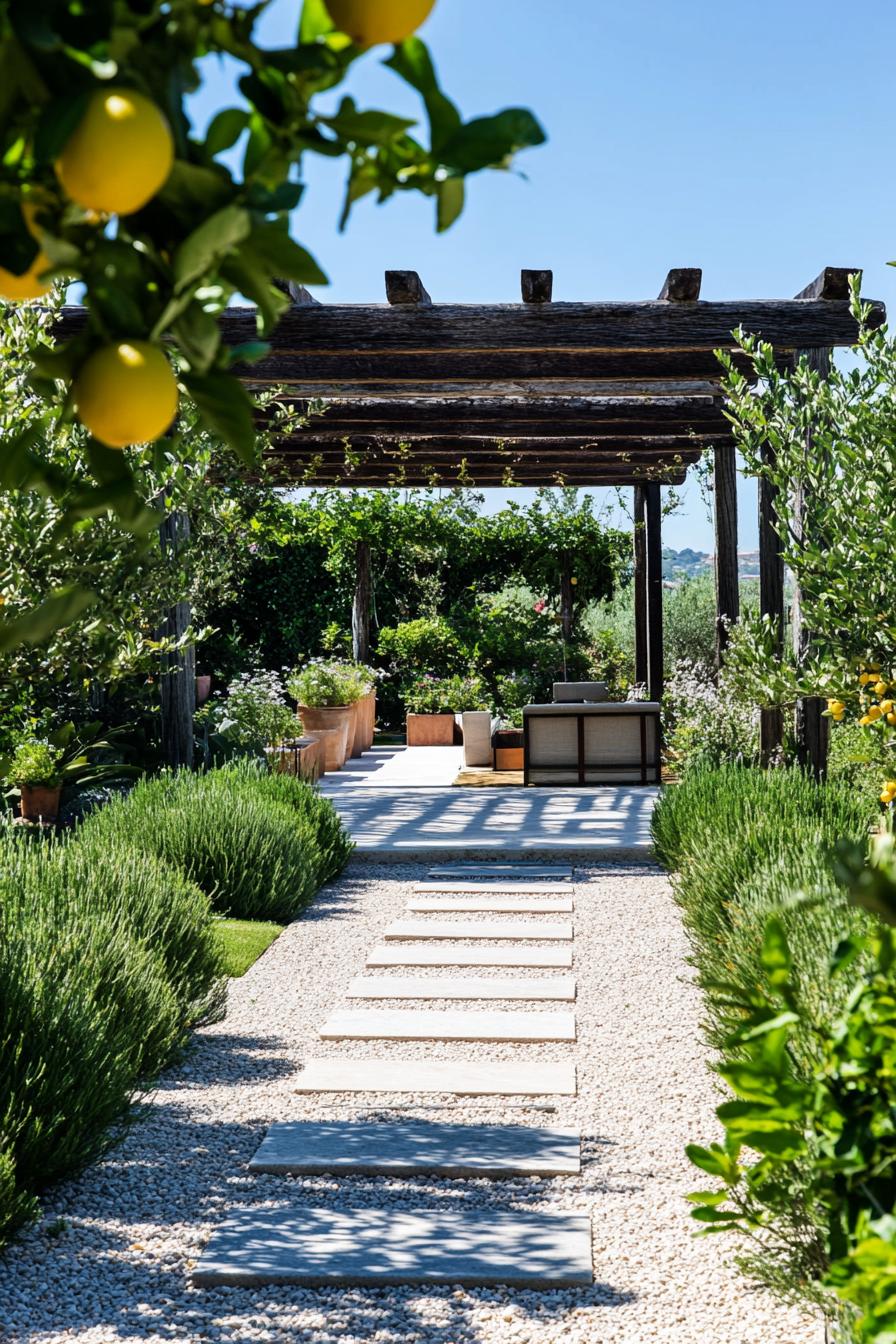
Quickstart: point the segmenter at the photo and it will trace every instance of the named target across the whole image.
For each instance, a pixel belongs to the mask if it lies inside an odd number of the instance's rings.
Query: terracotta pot
[[[408,713],[406,721],[406,740],[408,746],[453,746],[455,721],[454,715],[450,713],[442,714],[420,714]]]
[[[374,740],[376,719],[376,689],[372,689],[362,702],[364,722],[364,750],[371,749]]]
[[[341,769],[344,763],[343,747],[342,743],[343,735],[342,730],[334,728],[315,730],[305,730],[305,738],[318,746],[320,751],[319,762],[321,774],[337,771]]]
[[[349,755],[353,758],[359,758],[366,748],[366,735],[367,719],[365,697],[354,703],[351,707],[352,711],[352,718],[349,736]]]
[[[196,689],[196,704],[200,705],[207,701],[211,692],[212,679],[211,675],[197,675],[195,679]]]
[[[61,786],[53,788],[41,785],[31,785],[21,784],[20,813],[24,820],[34,822],[55,823],[58,815],[61,792]]]
[[[314,737],[325,730],[337,730],[339,734],[338,741],[330,740],[325,748],[326,756],[326,770],[341,769],[347,759],[352,743],[350,735],[353,722],[353,710],[351,706],[329,707],[324,708],[299,706],[297,711],[302,723],[305,734]]]

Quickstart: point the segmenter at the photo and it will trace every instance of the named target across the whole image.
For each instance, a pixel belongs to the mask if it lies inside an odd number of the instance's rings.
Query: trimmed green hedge
[[[208,898],[179,873],[125,845],[80,840],[36,841],[5,831],[0,836],[0,1241],[36,1208],[35,1195],[48,1184],[83,1167],[110,1146],[137,1090],[161,1070],[190,1027],[219,1002],[223,986],[223,959]]]

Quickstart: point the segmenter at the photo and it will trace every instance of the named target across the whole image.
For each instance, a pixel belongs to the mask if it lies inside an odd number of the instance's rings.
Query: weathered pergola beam
[[[659,301],[682,302],[696,302],[699,298],[702,281],[702,268],[674,268],[669,271],[659,295]]]
[[[636,468],[648,470],[672,470],[683,469],[699,460],[699,454],[597,454],[586,451],[576,454],[557,451],[545,453],[498,452],[477,452],[461,444],[454,453],[447,450],[419,452],[414,446],[403,451],[398,445],[385,450],[336,447],[331,444],[303,447],[291,444],[275,446],[274,455],[285,461],[320,461],[328,466],[362,462],[369,467],[389,466],[405,461],[415,460],[424,468],[444,466],[450,467],[462,457],[469,462],[499,470],[507,466],[521,466],[539,470],[608,470],[623,471]]]
[[[421,353],[446,354],[450,351],[552,351],[562,349],[584,352],[698,350],[733,347],[732,333],[738,326],[776,345],[791,348],[855,343],[859,329],[846,301],[825,299],[721,301],[687,303],[656,300],[631,303],[572,303],[485,305],[358,305],[330,304],[288,310],[281,318],[271,340],[276,348],[306,355],[318,353]],[[229,309],[221,317],[222,332],[228,344],[256,338],[255,310]],[[871,301],[871,325],[881,325],[886,312],[882,303]]]
[[[532,270],[522,269],[521,274],[521,293],[523,302],[529,304],[543,304],[552,302],[553,280],[553,270]]]
[[[393,306],[432,306],[432,300],[425,288],[418,273],[410,270],[386,270],[385,275],[385,284],[388,303]]]
[[[629,380],[634,384],[647,381],[721,381],[722,370],[713,348],[690,350],[633,350],[595,351],[565,348],[541,350],[439,350],[369,351],[304,349],[298,344],[280,347],[277,330],[270,355],[250,365],[236,366],[246,384],[261,387],[273,384],[337,384],[378,385],[386,391],[396,384],[424,396],[446,384],[469,383],[488,391],[506,383],[544,382],[550,391],[551,380],[592,383],[596,380]],[[776,361],[781,368],[789,367],[794,346],[776,346]],[[752,369],[748,358],[735,352],[731,355],[736,369],[748,375]],[[242,336],[255,341],[254,323],[243,327]],[[240,337],[236,331],[230,331],[235,344]]]
[[[815,279],[794,297],[798,300],[848,301],[850,297],[850,281],[852,276],[857,275],[861,277],[861,268],[825,267]]]
[[[456,434],[408,436],[397,433],[382,435],[318,433],[318,426],[313,423],[306,428],[276,440],[281,450],[298,452],[317,451],[337,453],[347,448],[355,452],[392,453],[408,448],[416,454],[448,455],[453,458],[462,452],[492,456],[533,455],[537,457],[556,454],[574,460],[582,454],[604,458],[633,459],[678,458],[697,461],[707,445],[718,441],[719,436],[712,434],[659,435],[655,436],[629,435],[594,437],[579,435],[519,438],[490,435],[481,436]]]
[[[322,408],[289,396],[285,401],[305,420],[313,436],[394,434],[410,437],[431,433],[539,438],[556,436],[558,431],[579,437],[632,436],[666,432],[685,435],[692,429],[710,432],[728,428],[720,400],[705,397],[637,399],[629,398],[421,398],[410,401],[359,399],[328,403]]]
[[[590,473],[579,475],[567,472],[543,473],[525,472],[508,467],[503,473],[487,473],[457,464],[451,469],[437,469],[422,473],[410,463],[406,470],[396,467],[387,472],[378,473],[329,470],[315,470],[310,466],[305,472],[290,470],[279,473],[273,465],[269,475],[275,484],[313,487],[386,488],[397,486],[409,488],[455,488],[461,486],[472,488],[549,487],[567,486],[583,489],[631,487],[638,479],[629,473],[600,476]],[[662,474],[659,484],[683,485],[686,477],[684,472]]]

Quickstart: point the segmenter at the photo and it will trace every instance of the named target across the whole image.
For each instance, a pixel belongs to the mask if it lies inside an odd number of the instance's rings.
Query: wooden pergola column
[[[795,707],[794,725],[797,761],[817,778],[822,778],[826,771],[829,745],[830,721],[824,716],[825,700],[819,697],[807,697],[798,700]],[[813,638],[803,619],[801,589],[796,583],[791,610],[792,644],[798,668],[806,661]],[[808,510],[804,481],[793,481],[792,511],[792,525],[795,539],[800,540],[806,532]],[[823,347],[797,351],[794,359],[804,358],[812,369],[826,378],[830,372],[831,350]],[[810,429],[806,437],[806,457],[816,450]]]
[[[633,564],[635,657],[635,683],[639,686],[647,686],[648,677],[647,568],[646,533],[646,498],[644,484],[635,484],[633,491]]]
[[[758,505],[760,614],[770,618],[775,630],[775,648],[779,655],[784,651],[784,566],[778,529],[778,517],[776,505],[777,488],[761,475],[758,481]],[[779,707],[768,707],[760,710],[760,754],[763,765],[768,765],[783,744],[783,716]],[[766,444],[763,451],[763,463],[773,465],[775,452]]]
[[[721,668],[728,639],[728,625],[737,621],[740,613],[739,595],[737,481],[736,450],[732,443],[717,445],[714,450],[714,507],[715,553],[716,631],[716,667]]]
[[[651,481],[645,484],[646,546],[647,596],[647,642],[648,664],[647,688],[649,701],[662,700],[664,676],[662,556],[661,513],[660,483]]]

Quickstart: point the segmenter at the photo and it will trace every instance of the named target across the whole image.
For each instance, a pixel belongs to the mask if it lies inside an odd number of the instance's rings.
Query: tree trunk
[[[565,571],[561,574],[560,585],[560,605],[561,627],[564,640],[568,645],[572,640],[574,625],[574,591],[570,575]]]
[[[192,768],[194,757],[194,716],[196,708],[195,671],[195,647],[191,644],[185,649],[161,656],[160,696],[162,749],[166,764],[174,768]],[[176,511],[168,516],[160,528],[161,551],[176,565],[190,535],[189,518],[184,512]],[[170,608],[160,624],[159,638],[179,639],[190,625],[192,617],[189,601],[180,601]]]
[[[352,611],[352,644],[354,661],[367,664],[370,656],[370,622],[371,600],[370,548],[368,541],[358,540],[356,547],[356,568],[355,587]]]

